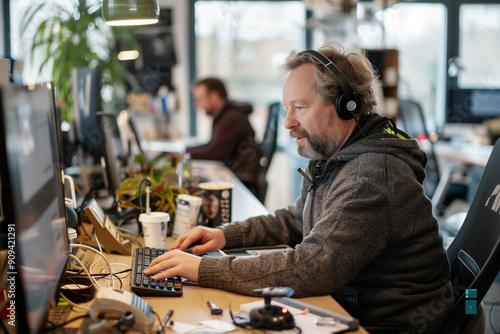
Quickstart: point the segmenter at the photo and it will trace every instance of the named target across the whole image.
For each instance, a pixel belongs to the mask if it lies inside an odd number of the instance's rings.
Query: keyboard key
[[[148,267],[153,259],[164,254],[168,250],[149,248],[136,248],[133,253],[132,264],[132,271],[130,283],[131,287],[131,290],[140,296],[154,295],[161,296],[181,296],[183,292],[182,285],[182,281],[180,277],[172,277],[160,280],[155,280],[148,276],[143,274],[143,270]]]

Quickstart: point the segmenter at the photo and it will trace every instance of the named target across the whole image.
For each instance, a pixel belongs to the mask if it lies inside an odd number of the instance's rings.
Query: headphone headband
[[[336,105],[339,113],[342,118],[347,119],[353,118],[356,111],[357,105],[352,88],[349,82],[345,76],[335,64],[329,59],[320,53],[314,50],[308,50],[302,51],[307,53],[320,62],[332,73],[339,84],[343,94],[347,100],[345,107],[348,111],[345,113],[340,105]]]

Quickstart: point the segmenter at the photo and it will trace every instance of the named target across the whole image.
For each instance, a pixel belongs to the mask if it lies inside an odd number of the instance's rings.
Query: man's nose
[[[296,118],[295,119],[295,115],[293,111],[288,111],[286,114],[284,121],[284,126],[285,128],[290,130],[291,129],[298,127],[300,124]]]

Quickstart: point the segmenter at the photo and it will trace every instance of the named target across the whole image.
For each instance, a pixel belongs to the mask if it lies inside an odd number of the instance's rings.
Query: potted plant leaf
[[[72,1],[65,5],[58,4],[51,2],[45,2],[28,10],[21,26],[22,31],[29,31],[28,27],[35,22],[39,22],[33,35],[30,55],[32,64],[35,57],[40,65],[38,69],[40,72],[52,66],[53,81],[56,87],[58,103],[63,119],[70,120],[73,101],[71,72],[74,67],[98,67],[100,71],[102,87],[101,92],[102,107],[104,111],[114,111],[114,105],[125,100],[126,81],[135,88],[136,80],[119,62],[115,55],[116,51],[116,39],[119,34],[120,39],[133,42],[135,38],[133,30],[122,27],[113,29],[105,24],[101,11],[101,2],[93,2],[89,5],[86,0]],[[43,12],[43,18],[39,18]]]

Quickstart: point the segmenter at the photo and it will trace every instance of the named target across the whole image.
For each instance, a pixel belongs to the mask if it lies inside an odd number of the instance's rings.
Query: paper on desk
[[[171,326],[169,327],[177,333],[183,334],[190,333],[223,333],[231,331],[237,329],[237,327],[230,323],[218,320],[209,320],[205,321],[200,321],[200,325],[194,325],[173,321]]]
[[[316,325],[315,321],[321,317],[311,313],[302,314],[304,310],[300,310],[278,302],[272,300],[270,304],[280,306],[287,309],[294,317],[295,325],[301,329],[303,333],[327,334],[328,333],[337,333],[345,331],[349,329],[349,325],[338,322],[333,326],[320,326]],[[241,311],[249,313],[251,309],[260,306],[265,305],[263,300],[258,301],[244,304],[240,305],[240,309]],[[294,329],[289,331],[281,331],[281,333],[286,333],[288,332],[293,333],[297,331]]]
[[[200,321],[200,324],[204,325],[216,330],[218,332],[227,332],[232,331],[237,329],[237,327],[231,323],[219,320],[208,320],[204,321]]]

